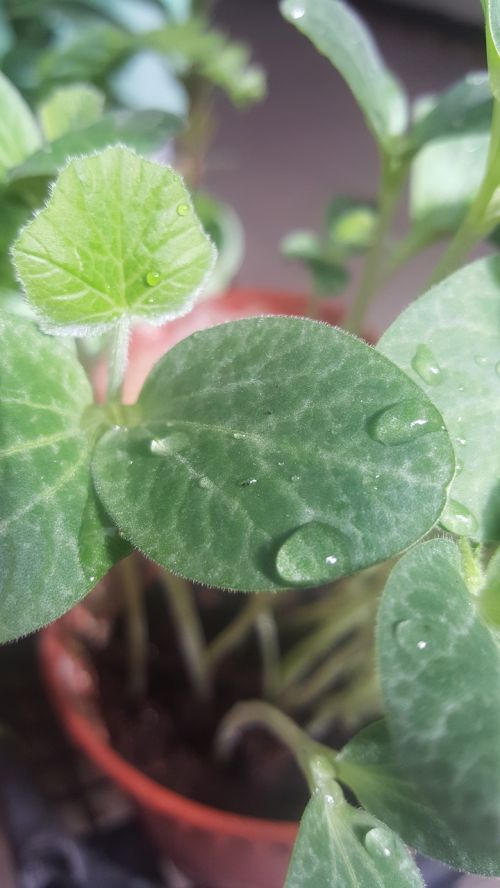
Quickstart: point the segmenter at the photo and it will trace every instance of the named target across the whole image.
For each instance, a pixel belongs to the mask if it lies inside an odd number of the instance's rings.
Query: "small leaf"
[[[413,784],[403,769],[398,767],[385,721],[380,720],[361,731],[343,748],[335,763],[337,774],[355,793],[359,801],[368,811],[386,824],[413,848],[426,855],[440,860],[459,870],[489,876],[499,875],[500,871],[500,851],[490,855],[479,852],[473,841],[465,844],[463,836],[455,835],[452,829],[436,814],[431,805],[420,796],[417,780]]]
[[[111,431],[98,443],[93,472],[102,501],[128,539],[158,562],[183,575],[216,586],[254,591],[315,584],[320,566],[330,580],[389,557],[422,536],[439,517],[452,470],[451,448],[439,415],[416,385],[365,343],[341,331],[315,322],[290,317],[242,320],[200,332],[179,343],[159,361],[146,382],[138,402],[143,418],[141,427]],[[321,544],[316,547],[307,532],[297,533],[310,525],[317,526]],[[287,547],[287,576],[279,574],[281,547]],[[295,576],[290,576],[290,561],[296,564]],[[289,538],[295,540],[291,554]]]
[[[244,251],[244,232],[239,218],[231,207],[206,193],[198,192],[193,195],[194,208],[204,228],[217,250],[217,259],[212,273],[207,283],[203,294],[205,298],[227,289],[238,272],[242,263]]]
[[[72,160],[59,176],[48,204],[22,232],[14,247],[15,263],[30,302],[43,318],[47,328],[72,331],[77,335],[94,334],[109,328],[121,319],[143,320],[157,323],[188,311],[212,267],[214,252],[194,213],[188,193],[180,177],[171,169],[148,161],[121,147],[114,147],[95,155]]]
[[[333,781],[332,791],[328,792],[328,787],[315,790],[303,814],[286,881],[285,888],[361,888],[425,888],[418,870],[409,853],[399,838],[378,820],[368,813],[354,808],[342,799]]]
[[[336,198],[330,204],[327,210],[326,222],[328,237],[346,257],[364,252],[372,246],[377,224],[377,214],[374,207],[363,201],[350,198]]]
[[[110,24],[100,23],[79,29],[69,38],[57,43],[43,54],[38,65],[38,77],[46,84],[67,83],[100,81],[138,46],[134,36]]]
[[[2,565],[0,605],[0,641],[4,642],[32,631],[61,615],[86,594],[124,552],[123,544],[113,536],[107,537],[106,528],[112,529],[112,523],[95,500],[89,469],[93,437],[82,425],[82,412],[93,400],[90,385],[70,346],[43,336],[29,320],[3,314],[0,320],[2,347],[0,351],[0,373],[2,384],[0,399],[0,425],[1,429],[0,468],[2,495],[0,517],[0,561]]]
[[[490,257],[465,267],[435,287],[411,305],[399,316],[379,342],[378,348],[421,385],[443,416],[455,450],[457,470],[449,491],[448,504],[440,522],[452,532],[481,541],[500,540],[500,449],[492,445],[500,431],[500,416],[494,408],[500,398],[500,330],[498,322],[498,308],[500,300],[500,257]]]
[[[47,191],[48,184],[67,163],[69,157],[104,149],[114,142],[134,148],[139,152],[148,154],[164,146],[165,142],[179,131],[182,123],[178,117],[158,111],[122,112],[106,114],[97,122],[81,129],[76,129],[63,135],[31,156],[23,163],[11,170],[8,176],[8,180],[13,191],[30,194],[37,187],[43,195]]]
[[[458,549],[450,540],[436,539],[416,547],[403,557],[392,571],[383,594],[379,616],[377,645],[383,694],[385,699],[389,732],[397,762],[458,840],[463,842],[465,849],[476,848],[476,860],[483,851],[497,858],[500,835],[500,709],[491,703],[500,697],[500,652],[498,639],[478,616],[476,605],[463,579]]]
[[[19,93],[0,71],[0,182],[4,181],[10,169],[21,162],[39,147],[41,140],[35,118]]]
[[[282,0],[280,7],[282,14],[313,42],[317,49],[329,59],[346,81],[365,115],[369,126],[378,140],[387,147],[397,137],[405,133],[408,117],[408,105],[406,96],[397,80],[385,65],[368,29],[356,12],[346,3],[339,0]]]
[[[429,111],[414,124],[409,137],[410,147],[415,151],[419,150],[424,144],[430,141],[479,129],[483,131],[489,129],[492,112],[492,96],[487,72],[478,71],[468,73],[465,77],[440,94],[433,98]]]
[[[488,65],[491,88],[496,100],[500,102],[500,12],[497,0],[482,0],[483,9],[485,18]]]
[[[79,129],[96,122],[102,115],[104,109],[105,97],[101,91],[88,84],[76,85],[58,88],[40,105],[39,114],[42,128],[46,138],[50,142],[72,130]]]

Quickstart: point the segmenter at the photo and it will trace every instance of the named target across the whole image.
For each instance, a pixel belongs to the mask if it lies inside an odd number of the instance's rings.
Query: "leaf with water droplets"
[[[29,300],[50,331],[70,331],[81,336],[108,329],[124,318],[158,323],[188,311],[213,266],[214,250],[193,211],[179,217],[177,209],[181,203],[191,207],[189,195],[179,175],[170,168],[145,160],[126,148],[114,146],[91,156],[73,159],[60,174],[48,204],[23,230],[14,247],[15,263]],[[156,275],[152,285],[146,280],[151,271]]]
[[[211,585],[253,591],[315,585],[355,571],[393,555],[421,537],[438,520],[453,470],[451,446],[439,414],[420,389],[392,364],[365,343],[341,331],[306,319],[268,318],[240,321],[197,333],[177,345],[155,366],[140,395],[141,427],[111,431],[98,443],[93,473],[105,506],[135,546],[173,571]],[[372,418],[391,410],[391,440],[384,443],[371,434]]]
[[[379,342],[378,349],[397,364],[421,385],[442,415],[454,446],[459,468],[450,487],[447,507],[441,520],[443,525],[452,532],[482,541],[500,540],[500,448],[493,443],[500,437],[500,414],[497,408],[500,397],[500,377],[496,369],[500,352],[500,257],[490,257],[465,267],[435,287],[411,305],[398,317]]]
[[[497,849],[489,855],[477,850],[474,842],[464,842],[464,836],[456,834],[420,794],[417,781],[413,782],[405,771],[398,766],[385,720],[379,720],[361,731],[343,748],[335,763],[336,772],[340,780],[351,788],[359,801],[367,810],[386,824],[410,846],[426,856],[436,858],[459,870],[489,876],[500,875],[500,853]]]
[[[387,146],[405,131],[408,117],[408,101],[402,87],[384,62],[369,30],[360,17],[348,4],[339,0],[282,0],[280,7],[282,14],[310,39],[319,51],[325,55],[338,70],[348,84],[366,117],[368,124],[379,141]]]
[[[10,169],[21,162],[32,153],[38,149],[41,139],[36,120],[21,95],[5,76],[0,71],[0,182],[4,181]]]
[[[464,854],[487,867],[494,864],[497,873],[500,833],[500,709],[493,703],[500,697],[500,650],[497,638],[478,615],[477,603],[468,588],[462,574],[459,550],[450,540],[436,539],[416,547],[403,557],[392,571],[383,594],[378,623],[378,657],[390,739],[396,760],[404,776],[417,786],[422,800],[430,805],[456,844],[463,843]]]
[[[316,789],[303,814],[284,888],[364,888],[423,888],[423,881],[411,856],[398,836],[367,812],[353,807],[340,796],[332,780],[332,790],[327,786]]]
[[[0,585],[0,641],[5,641],[34,630],[59,616],[80,600],[125,552],[122,541],[107,533],[114,525],[95,498],[89,467],[94,435],[82,425],[83,410],[93,401],[90,385],[73,351],[68,345],[41,334],[31,322],[16,316],[2,315],[0,319],[1,340],[0,361],[1,390],[0,397],[0,484],[2,491],[0,514]]]

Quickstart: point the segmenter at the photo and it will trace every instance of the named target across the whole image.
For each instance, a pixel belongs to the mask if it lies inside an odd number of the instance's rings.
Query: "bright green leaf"
[[[341,331],[316,322],[290,318],[246,319],[192,335],[165,355],[149,376],[138,401],[143,421],[139,428],[113,430],[98,443],[93,472],[101,497],[127,538],[157,561],[175,572],[211,585],[252,591],[312,585],[347,574],[389,557],[422,536],[439,518],[452,470],[452,450],[439,415],[418,387],[368,345]],[[279,574],[277,564],[286,566],[286,577]]]
[[[492,96],[487,72],[478,71],[469,73],[463,79],[432,99],[429,111],[418,119],[412,129],[409,139],[412,150],[416,151],[429,141],[478,129],[487,130],[491,121],[492,111]]]
[[[459,870],[490,876],[498,875],[500,871],[500,851],[490,855],[479,852],[473,842],[466,845],[462,836],[456,836],[446,823],[436,814],[431,805],[420,796],[417,780],[414,784],[397,764],[385,721],[380,720],[361,731],[343,748],[335,763],[338,776],[352,789],[363,806],[397,833],[409,845],[425,855],[436,858]]]
[[[368,124],[379,141],[387,146],[405,131],[408,118],[408,105],[406,96],[397,80],[385,65],[368,29],[356,12],[346,3],[339,0],[282,0],[280,7],[282,14],[313,42],[317,49],[329,59],[347,82],[367,119]]]
[[[464,846],[497,857],[500,837],[500,710],[495,704],[500,695],[500,650],[498,640],[478,616],[475,601],[464,581],[458,549],[450,540],[436,539],[416,547],[403,557],[392,571],[383,594],[379,615],[377,644],[381,679],[391,743],[400,766],[457,838],[462,837]]]
[[[302,818],[286,881],[285,888],[424,888],[422,878],[408,851],[398,837],[382,823],[371,815],[350,805],[342,799],[338,789],[333,781],[330,793],[327,787],[315,790]]]
[[[8,170],[21,162],[39,147],[41,140],[36,121],[30,110],[19,93],[0,71],[0,182],[5,180]]]
[[[0,397],[0,473],[2,494],[0,512],[0,641],[5,641],[34,630],[62,614],[86,594],[125,551],[115,528],[95,499],[89,469],[93,437],[82,424],[82,413],[92,400],[91,387],[72,349],[67,345],[41,334],[29,320],[3,314],[1,320],[0,378],[2,383]]]
[[[159,322],[186,312],[212,268],[214,251],[194,213],[190,198],[181,178],[170,168],[150,162],[122,147],[114,147],[95,155],[72,160],[59,176],[48,204],[22,232],[14,247],[15,263],[30,302],[50,328],[69,329],[83,335],[103,331],[123,319]]]
[[[448,504],[440,522],[450,531],[479,540],[500,540],[500,449],[493,444],[500,431],[500,415],[494,408],[500,397],[500,333],[499,316],[500,294],[500,257],[490,257],[465,267],[432,289],[406,309],[396,320],[379,342],[378,348],[422,386],[443,416],[455,449],[457,471],[449,492]]]
[[[101,91],[88,84],[78,84],[56,89],[47,100],[43,102],[39,109],[39,114],[43,131],[47,140],[52,141],[72,130],[79,129],[94,123],[101,117],[104,109],[105,97]]]

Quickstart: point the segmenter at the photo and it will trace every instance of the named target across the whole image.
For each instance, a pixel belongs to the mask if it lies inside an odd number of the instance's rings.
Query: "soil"
[[[261,696],[259,656],[255,641],[251,636],[239,650],[222,661],[217,671],[212,703],[203,703],[194,697],[181,659],[162,588],[155,582],[147,591],[146,597],[149,629],[149,662],[147,695],[138,701],[126,694],[126,648],[122,618],[116,619],[107,648],[91,652],[99,678],[102,711],[115,747],[124,758],[159,783],[187,797],[217,808],[244,815],[277,820],[298,820],[308,799],[308,790],[304,779],[288,750],[265,731],[257,728],[245,731],[229,761],[221,763],[213,753],[214,737],[221,718],[238,701]],[[201,607],[207,636],[212,637],[228,620],[228,611],[240,608],[244,596],[223,594],[201,587],[195,591]],[[338,748],[348,738],[337,736],[330,741]]]

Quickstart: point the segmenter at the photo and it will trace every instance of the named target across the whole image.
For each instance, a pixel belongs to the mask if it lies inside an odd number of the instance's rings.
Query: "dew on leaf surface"
[[[146,282],[148,286],[153,287],[157,285],[160,281],[161,277],[159,271],[153,270],[149,270],[146,275]]]
[[[390,858],[397,848],[395,837],[387,830],[383,828],[377,827],[370,830],[366,835],[364,841],[365,847],[370,856],[377,858]]]
[[[469,534],[474,534],[478,528],[478,522],[476,517],[464,504],[452,499],[448,502],[444,517],[445,523],[447,528],[458,535],[465,536]]]
[[[419,344],[414,355],[411,362],[412,367],[422,381],[429,385],[437,385],[441,383],[443,379],[443,373],[438,363],[429,347],[424,344]]]
[[[427,650],[429,642],[427,636],[429,630],[422,626],[421,622],[416,619],[405,619],[397,622],[394,626],[394,632],[398,644],[408,652],[414,651],[423,652]]]
[[[349,569],[348,552],[345,537],[334,528],[322,522],[312,521],[299,527],[291,533],[280,547],[276,557],[276,568],[282,579],[294,585],[307,584],[311,585],[325,583],[344,575]]]
[[[444,427],[441,416],[432,404],[424,404],[418,399],[406,399],[381,410],[369,420],[367,428],[371,438],[385,445],[398,445],[410,442],[426,434],[433,432],[443,431]]]
[[[163,438],[155,438],[151,440],[149,448],[151,453],[156,456],[167,456],[183,449],[189,444],[189,436],[183,432],[172,432],[172,433]]]
[[[177,214],[182,217],[187,215],[189,212],[189,205],[186,203],[180,203],[177,207]]]

